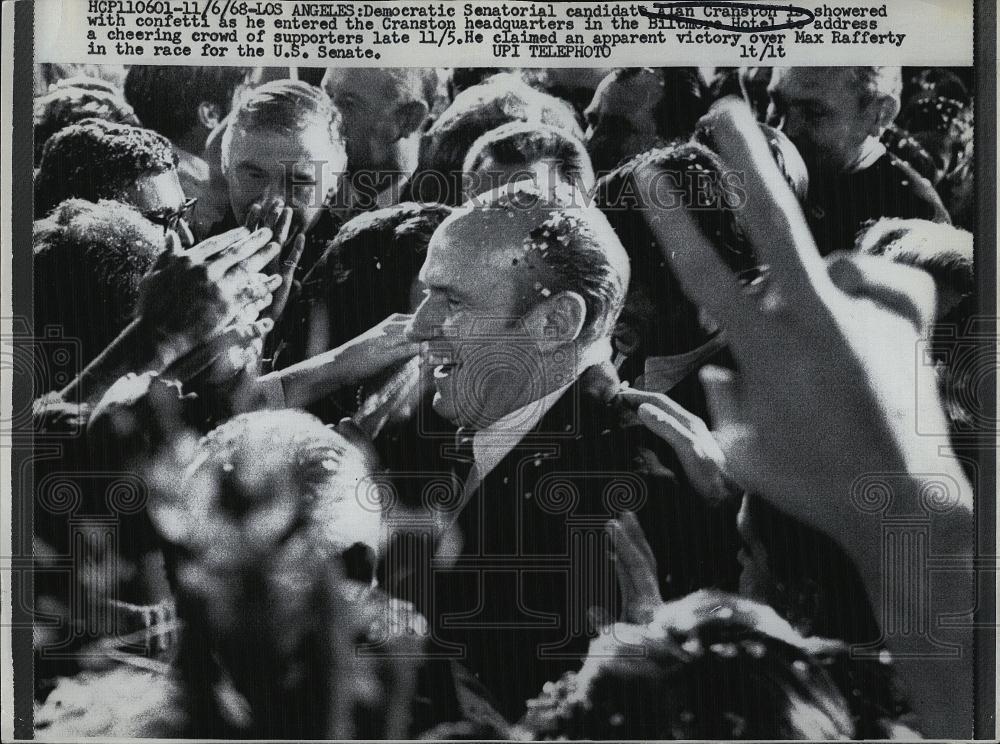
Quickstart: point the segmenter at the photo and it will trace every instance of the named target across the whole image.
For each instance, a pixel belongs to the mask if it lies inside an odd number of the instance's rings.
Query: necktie
[[[461,426],[455,433],[455,447],[452,471],[456,487],[460,493],[463,490],[475,465],[473,443],[475,434],[473,430]]]

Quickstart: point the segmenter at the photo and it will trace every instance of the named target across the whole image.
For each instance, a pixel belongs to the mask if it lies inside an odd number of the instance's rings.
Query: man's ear
[[[574,341],[579,338],[586,320],[586,303],[579,293],[571,291],[564,291],[547,298],[533,308],[525,318],[527,329],[533,338],[540,341],[552,341],[564,343]]]
[[[414,132],[419,131],[429,111],[427,104],[422,101],[415,100],[399,105],[395,111],[395,121],[397,128],[398,135],[397,139],[403,139],[408,137]]]
[[[197,108],[197,117],[200,125],[211,131],[215,129],[219,124],[223,117],[221,109],[217,104],[206,101],[202,101]]]
[[[869,126],[868,135],[879,138],[887,128],[892,124],[900,110],[900,104],[899,100],[891,96],[884,96],[869,104]]]

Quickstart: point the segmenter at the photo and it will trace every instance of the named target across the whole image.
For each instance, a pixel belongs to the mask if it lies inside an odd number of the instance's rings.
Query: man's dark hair
[[[139,126],[139,121],[132,107],[108,84],[103,81],[84,78],[72,78],[52,86],[48,92],[35,98],[33,112],[34,162],[38,166],[46,143],[52,135],[70,125],[85,119],[96,118],[115,123]]]
[[[80,198],[95,202],[101,199],[116,199],[142,176],[159,174],[175,169],[177,161],[171,143],[165,137],[148,129],[96,119],[87,119],[63,129],[51,137],[44,149],[35,182],[35,214],[43,217],[62,201],[72,198]]]
[[[202,102],[218,106],[220,120],[229,113],[234,92],[246,75],[245,67],[176,66],[152,66],[140,65],[130,67],[125,79],[124,96],[135,110],[144,126],[156,131],[175,142],[199,124],[197,109]]]
[[[468,152],[463,169],[466,178],[478,169],[488,157],[500,166],[521,167],[527,168],[532,164],[549,158],[557,163],[558,176],[567,183],[589,189],[593,180],[593,171],[589,156],[582,142],[570,133],[548,125],[529,122],[513,122],[489,131],[476,140]],[[488,182],[478,191],[490,190],[504,184]]]
[[[113,201],[88,202],[79,198],[62,202],[47,218],[35,222],[33,230],[35,321],[38,329],[55,325],[65,337],[79,341],[81,359],[84,364],[90,361],[111,342],[132,319],[138,298],[140,280],[151,268],[164,246],[164,232],[130,206]]]
[[[618,740],[639,739],[794,739],[887,738],[899,716],[892,711],[873,716],[852,698],[852,671],[847,646],[836,641],[800,637],[767,606],[723,592],[702,590],[660,607],[649,625],[616,625],[615,633],[605,633],[594,641],[581,669],[549,684],[539,697],[529,702],[528,712],[515,729],[527,739],[585,738]]]
[[[461,92],[435,122],[428,132],[421,149],[420,165],[412,183],[418,182],[421,172],[432,173],[445,181],[437,181],[436,194],[425,194],[422,188],[415,186],[411,198],[420,201],[436,201],[455,206],[461,201],[461,173],[465,158],[474,142],[485,133],[502,125],[516,121],[536,122],[553,126],[582,139],[583,133],[575,112],[568,103],[532,88],[518,76],[510,73],[501,73]],[[441,193],[440,183],[449,184],[445,193]]]
[[[392,314],[411,312],[410,296],[425,258],[430,236],[451,210],[446,206],[404,203],[359,215],[345,223],[303,280],[301,291],[296,301],[287,311],[282,327],[283,347],[279,366],[297,363],[306,357],[309,309],[316,303],[325,306],[329,323],[326,348],[334,348],[366,331]]]
[[[737,225],[736,214],[739,195],[722,179],[727,170],[717,155],[702,145],[691,143],[652,151],[634,158],[599,180],[596,191],[596,203],[605,213],[629,255],[633,278],[616,333],[615,346],[632,360],[622,372],[624,380],[642,373],[644,359],[648,356],[673,355],[693,350],[706,342],[709,336],[699,320],[698,307],[687,299],[646,219],[646,211],[640,203],[634,175],[641,166],[651,164],[665,173],[677,203],[662,208],[684,208],[688,205],[702,205],[689,212],[729,266],[738,271],[751,272],[756,263],[751,246]]]
[[[663,86],[663,94],[656,106],[654,113],[658,132],[664,140],[672,140],[681,137],[688,137],[694,130],[696,123],[707,111],[710,101],[704,83],[695,67],[658,67],[653,69],[660,78]],[[618,75],[618,79],[625,80],[636,75],[645,68],[624,68],[611,74]]]
[[[501,214],[525,210],[539,213],[540,220],[531,222],[520,246],[523,251],[517,261],[538,277],[534,288],[540,300],[564,292],[576,292],[585,301],[585,315],[578,342],[587,343],[609,336],[622,308],[629,282],[629,263],[626,251],[603,213],[594,206],[582,206],[561,202],[527,180],[496,190],[485,196],[468,202],[459,215],[478,210],[496,211]],[[538,303],[525,300],[529,306]]]

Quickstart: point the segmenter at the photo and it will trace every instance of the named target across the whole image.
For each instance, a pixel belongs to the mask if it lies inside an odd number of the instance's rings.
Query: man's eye
[[[448,306],[450,310],[456,310],[460,308],[462,303],[458,298],[452,297],[447,297],[446,300]]]

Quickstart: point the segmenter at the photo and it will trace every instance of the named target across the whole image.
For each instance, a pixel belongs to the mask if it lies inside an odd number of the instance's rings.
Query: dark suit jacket
[[[620,603],[605,523],[625,510],[637,512],[656,558],[663,599],[676,598],[706,585],[734,589],[738,576],[735,508],[706,504],[689,486],[670,448],[639,425],[623,422],[623,411],[608,401],[617,383],[610,368],[593,367],[571,386],[527,436],[485,477],[454,522],[461,535],[461,546],[440,546],[428,575],[395,590],[417,605],[432,626],[432,652],[469,672],[472,686],[483,686],[497,710],[510,721],[521,715],[525,701],[539,694],[544,683],[580,666],[593,630],[587,618],[590,607],[604,608],[606,618],[619,619]]]

